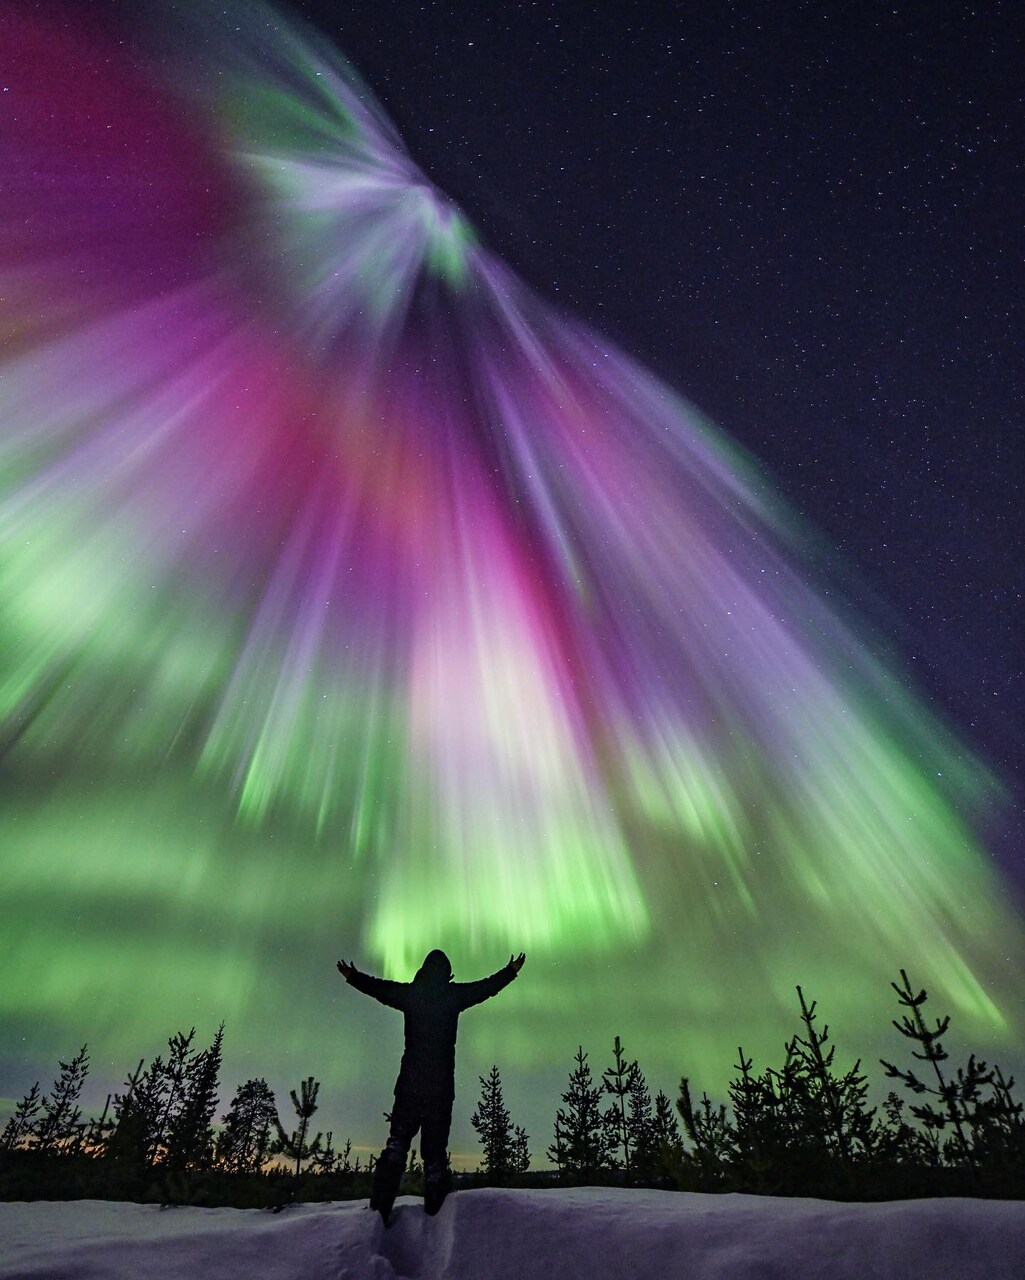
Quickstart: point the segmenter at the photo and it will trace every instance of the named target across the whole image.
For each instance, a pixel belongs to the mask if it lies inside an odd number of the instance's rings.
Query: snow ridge
[[[95,1201],[0,1204],[0,1280],[298,1280],[593,1280],[906,1280],[1020,1280],[1025,1274],[1025,1203],[955,1199],[847,1204],[816,1200],[599,1188],[542,1190],[481,1189],[453,1194],[436,1218],[425,1217],[420,1201],[403,1196],[388,1230],[362,1201],[299,1206],[276,1215],[256,1210],[173,1208]]]

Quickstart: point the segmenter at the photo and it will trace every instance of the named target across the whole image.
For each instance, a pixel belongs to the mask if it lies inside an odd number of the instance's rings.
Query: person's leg
[[[386,1226],[396,1197],[411,1143],[421,1123],[420,1109],[416,1105],[414,1100],[397,1091],[390,1119],[390,1136],[375,1166],[370,1201],[370,1209],[380,1212]]]
[[[424,1107],[422,1119],[421,1152],[424,1164],[425,1212],[432,1214],[437,1213],[450,1187],[447,1147],[451,1123],[453,1099],[444,1097],[430,1100]]]

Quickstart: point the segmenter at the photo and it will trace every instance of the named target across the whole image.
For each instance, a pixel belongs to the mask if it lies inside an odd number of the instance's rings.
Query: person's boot
[[[438,1213],[451,1187],[451,1178],[447,1166],[429,1166],[425,1169],[424,1182],[424,1209],[426,1214],[432,1216]]]
[[[389,1145],[383,1152],[374,1169],[370,1200],[370,1209],[380,1213],[385,1226],[389,1225],[390,1216],[398,1191],[405,1164],[405,1152],[394,1151]]]

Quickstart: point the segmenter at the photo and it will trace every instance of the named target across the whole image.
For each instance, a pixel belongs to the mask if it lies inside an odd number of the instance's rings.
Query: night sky
[[[1022,263],[1020,141],[1020,19],[1009,5],[642,5],[415,5],[385,2],[372,5],[300,5],[348,55],[392,116],[415,159],[529,283],[653,368],[752,453],[796,509],[836,552],[842,587],[869,607],[909,670],[994,767],[1020,779],[1022,759]]]
[[[745,450],[800,522],[787,554],[834,612],[857,621],[858,634],[954,735],[953,762],[988,767],[1008,793],[988,800],[982,835],[1003,878],[991,891],[1005,970],[984,980],[1011,1022],[987,1043],[1016,1063],[1024,1004],[1018,935],[1007,924],[1024,894],[1021,593],[1022,244],[1019,145],[1021,23],[1009,6],[724,6],[407,4],[384,0],[372,4],[295,6],[354,64],[425,175],[457,204],[483,243],[562,316],[582,321],[660,377]],[[360,938],[362,899],[339,888],[330,838],[301,838],[278,813],[255,829],[234,827],[215,773],[195,779],[177,738],[158,768],[104,750],[102,716],[73,744],[61,743],[43,708],[37,739],[17,737],[0,779],[11,805],[5,837],[12,864],[42,866],[38,883],[18,871],[9,900],[26,921],[59,902],[66,948],[39,928],[29,947],[39,1003],[12,1001],[0,1050],[0,1095],[15,1097],[87,1038],[93,1045],[98,1097],[181,1024],[209,1037],[226,1018],[226,1081],[264,1073],[281,1095],[311,1071],[324,1081],[324,1125],[373,1147],[398,1053],[398,1025],[335,981],[337,955],[376,967]],[[851,1056],[889,1050],[885,984],[854,993],[830,947],[830,920],[790,922],[786,899],[769,900],[755,964],[744,925],[731,925],[734,950],[694,907],[673,917],[691,935],[616,946],[610,933],[595,950],[538,946],[505,1006],[478,1011],[462,1035],[454,1149],[468,1150],[475,1076],[500,1061],[514,1120],[525,1120],[536,1159],[550,1140],[550,1116],[580,1040],[600,1068],[617,1032],[648,1069],[651,1087],[673,1093],[680,1073],[721,1091],[738,1042],[771,1054],[790,1031],[778,1010],[814,964],[831,1026]],[[109,980],[85,993],[76,973],[97,920],[110,936]],[[474,977],[506,959],[505,935],[457,958],[457,977]],[[123,852],[101,867],[103,897],[89,898],[90,864],[71,849],[89,843]],[[237,911],[190,915],[212,885],[247,900]],[[289,926],[249,903],[250,889],[296,914]],[[115,27],[132,5],[75,5]],[[117,943],[138,960],[137,982],[126,982]],[[977,1023],[965,1048],[986,1048],[987,1027]],[[928,979],[932,937],[915,938]],[[167,869],[159,893],[144,867]],[[114,688],[115,673],[105,669],[95,687]],[[132,681],[154,678],[143,659]]]

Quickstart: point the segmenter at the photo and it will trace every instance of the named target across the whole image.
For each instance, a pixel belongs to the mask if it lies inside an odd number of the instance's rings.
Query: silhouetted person
[[[412,1138],[421,1130],[421,1154],[424,1166],[425,1212],[436,1214],[449,1188],[447,1148],[455,1090],[454,1071],[458,1016],[462,1011],[497,994],[516,977],[526,958],[522,953],[489,977],[470,983],[453,983],[450,962],[443,951],[431,950],[411,983],[385,980],[362,973],[353,964],[339,960],[337,966],[347,983],[384,1004],[403,1011],[405,1044],[390,1117],[390,1137],[374,1169],[370,1207],[380,1212],[386,1225],[396,1196]]]

